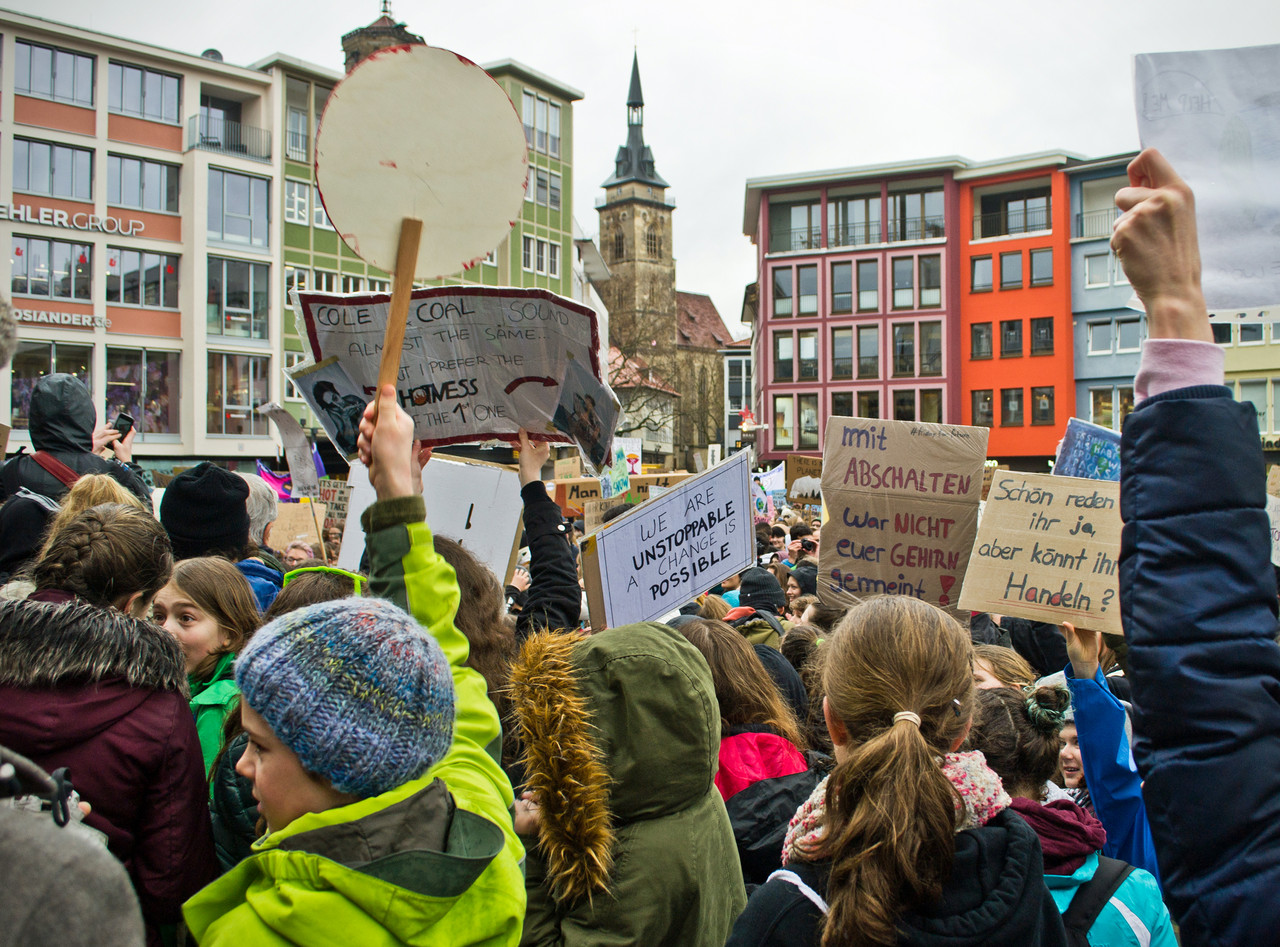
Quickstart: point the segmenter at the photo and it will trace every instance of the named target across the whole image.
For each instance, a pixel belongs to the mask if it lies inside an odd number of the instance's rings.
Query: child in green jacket
[[[388,385],[362,421],[360,449],[379,499],[362,517],[371,559],[371,590],[390,602],[351,597],[290,612],[260,630],[235,666],[250,743],[236,770],[251,780],[269,831],[250,857],[188,901],[183,910],[191,932],[201,945],[271,945],[517,944],[524,914],[523,849],[511,826],[512,787],[498,764],[501,726],[480,674],[466,667],[468,643],[453,623],[460,596],[453,569],[436,554],[427,527],[410,421]]]

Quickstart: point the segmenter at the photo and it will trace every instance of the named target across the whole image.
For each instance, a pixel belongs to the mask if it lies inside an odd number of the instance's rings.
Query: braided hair
[[[131,505],[111,503],[91,507],[56,527],[49,537],[45,550],[32,571],[37,591],[55,589],[71,593],[85,602],[104,607],[115,606],[140,591],[147,602],[167,581],[173,569],[173,558],[168,538],[162,526],[150,513]]]

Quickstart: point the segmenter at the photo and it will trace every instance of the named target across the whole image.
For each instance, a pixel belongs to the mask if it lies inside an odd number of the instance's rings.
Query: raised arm
[[[525,532],[531,556],[530,567],[531,580],[525,604],[516,621],[516,637],[519,642],[537,630],[573,629],[577,627],[581,611],[581,596],[574,559],[567,528],[558,507],[548,494],[541,480],[541,470],[551,451],[547,442],[531,442],[522,429],[519,467]]]

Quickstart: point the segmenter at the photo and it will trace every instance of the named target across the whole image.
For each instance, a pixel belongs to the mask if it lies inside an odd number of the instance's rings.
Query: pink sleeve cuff
[[[1225,354],[1222,348],[1214,343],[1190,340],[1161,338],[1144,340],[1139,370],[1135,378],[1135,404],[1147,398],[1176,389],[1199,385],[1224,385],[1224,364]]]

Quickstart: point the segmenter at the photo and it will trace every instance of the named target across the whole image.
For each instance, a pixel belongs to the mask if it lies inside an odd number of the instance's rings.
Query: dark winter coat
[[[730,797],[725,804],[732,826],[745,884],[752,887],[764,884],[772,872],[782,868],[781,858],[787,829],[791,819],[827,773],[829,758],[809,753],[805,761],[810,765],[798,772],[760,779]]]
[[[1134,712],[1134,755],[1139,769],[1166,900],[1180,926],[1183,945],[1275,943],[1280,922],[1280,654],[1275,640],[1277,601],[1265,491],[1265,472],[1254,407],[1234,402],[1227,387],[1205,386],[1167,392],[1144,401],[1126,421],[1121,441],[1121,513],[1124,521],[1119,570],[1122,620],[1127,643]]]
[[[187,697],[185,663],[176,640],[160,628],[112,610],[76,603],[61,605],[17,601],[0,603],[0,742],[48,771],[67,766],[79,796],[93,806],[85,824],[106,834],[110,851],[124,863],[137,891],[144,918],[151,925],[177,922],[182,902],[216,875],[201,751]]]
[[[581,597],[573,548],[567,536],[568,526],[563,520],[560,509],[550,497],[540,480],[522,487],[521,494],[524,503],[523,518],[527,544],[530,550],[530,584],[524,605],[516,620],[516,639],[522,641],[535,630],[572,630],[578,628],[581,611]]]
[[[110,475],[150,506],[150,492],[144,481],[133,469],[118,462],[107,460],[92,452],[96,413],[90,393],[84,383],[71,374],[55,373],[38,380],[32,395],[29,416],[33,451],[45,451],[80,475],[101,473]],[[38,464],[30,454],[20,454],[6,462],[0,470],[0,498],[7,498],[23,486],[34,492],[56,499],[67,493],[68,487]]]
[[[252,794],[252,783],[236,773],[235,768],[247,746],[249,736],[241,731],[229,741],[225,751],[216,760],[212,771],[210,805],[214,843],[220,870],[226,872],[252,854],[251,844],[259,837],[258,827],[259,815],[258,805]]]

